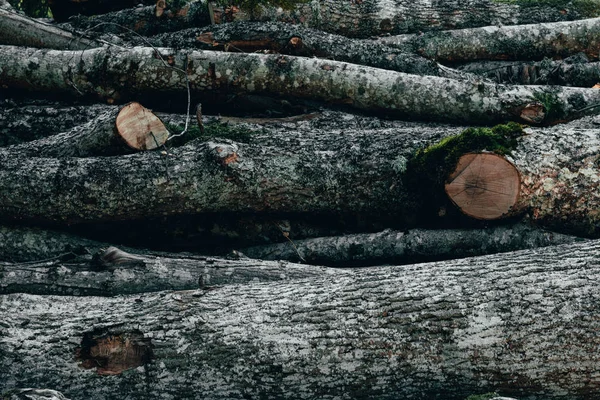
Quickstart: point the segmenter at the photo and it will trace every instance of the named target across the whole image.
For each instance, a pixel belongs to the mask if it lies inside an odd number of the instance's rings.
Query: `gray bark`
[[[14,263],[0,262],[0,274],[3,278],[0,284],[0,295],[12,293],[26,293],[46,295],[93,296],[111,296],[167,290],[180,290],[209,289],[216,286],[285,280],[303,279],[333,275],[334,271],[319,266],[309,266],[277,261],[259,261],[246,258],[231,259],[168,253],[142,254],[138,249],[136,253],[127,253],[114,247],[99,248],[95,256],[81,256],[73,257],[66,255],[62,257],[30,263]]]
[[[134,150],[127,146],[116,131],[115,120],[119,112],[120,107],[112,106],[86,123],[75,127],[65,132],[22,144],[7,147],[0,150],[1,153],[24,157],[54,157],[58,158],[67,157],[111,156],[134,153]]]
[[[540,60],[545,57],[552,58],[564,58],[580,52],[584,53],[592,60],[598,60],[600,47],[600,42],[597,38],[600,32],[600,18],[593,18],[584,20],[539,24],[512,26],[490,26],[478,28],[426,33],[421,35],[407,35],[383,37],[377,41],[391,46],[395,46],[404,51],[412,51],[430,59],[442,62],[463,62],[477,60]]]
[[[434,30],[469,28],[491,25],[511,25],[573,20],[595,17],[599,15],[597,6],[584,1],[579,2],[563,1],[551,3],[523,2],[501,2],[490,0],[472,0],[456,2],[442,2],[394,0],[367,0],[358,2],[329,0],[314,0],[296,6],[293,10],[287,11],[280,8],[263,8],[252,14],[246,11],[225,15],[223,7],[214,7],[212,18],[218,23],[234,20],[279,21],[301,25],[349,37],[367,38],[374,35],[412,33]],[[168,18],[155,18],[153,6],[111,13],[90,18],[75,17],[69,21],[79,28],[88,28],[101,22],[119,23],[144,35],[180,30],[187,28],[208,25],[211,17],[205,1],[192,1],[180,9],[170,9]],[[112,29],[106,25],[98,29]],[[195,19],[196,15],[202,18]]]
[[[83,50],[92,47],[98,47],[103,44],[99,41],[91,39],[81,34],[74,34],[59,28],[37,20],[27,17],[9,9],[0,7],[0,44],[45,48]]]
[[[412,229],[404,232],[391,230],[375,233],[354,234],[334,237],[313,238],[240,249],[242,253],[249,257],[267,260],[285,260],[331,266],[357,266],[391,264],[406,264],[429,261],[452,259],[541,247],[574,242],[582,239],[575,237],[542,230],[525,225],[518,225],[494,227],[483,229],[458,229],[436,230]]]
[[[460,128],[454,127],[407,123],[404,127],[368,130],[360,127],[354,117],[347,114],[324,112],[319,119],[280,126],[260,133],[256,127],[247,134],[246,143],[217,138],[204,142],[194,141],[185,146],[171,149],[168,155],[151,152],[120,157],[74,158],[26,158],[0,152],[0,192],[11,196],[0,196],[0,212],[5,218],[61,222],[128,220],[152,216],[183,215],[218,212],[232,213],[259,212],[263,213],[362,214],[366,216],[392,215],[400,221],[414,220],[414,194],[399,181],[405,172],[407,160],[416,149],[446,136],[460,132]],[[322,122],[329,123],[345,119],[356,126],[354,131],[325,131],[311,129]],[[290,126],[301,128],[291,132]]]
[[[369,40],[353,39],[297,25],[269,22],[238,22],[199,28],[192,28],[172,33],[166,33],[148,38],[149,42],[158,47],[165,47],[213,50],[222,49],[232,52],[270,51],[281,54],[323,58],[413,74],[438,76],[456,79],[465,77],[470,75],[458,72],[411,53],[401,52],[394,48]],[[300,38],[298,43],[290,43],[291,38]]]
[[[428,76],[418,76],[333,61],[279,55],[226,53],[206,51],[177,51],[161,49],[163,60],[172,60],[172,66],[157,58],[153,48],[135,48],[127,50],[100,48],[79,52],[38,50],[7,46],[0,46],[0,57],[3,67],[0,71],[0,77],[8,88],[17,88],[39,92],[67,93],[77,96],[84,95],[111,101],[124,101],[125,99],[180,94],[183,100],[186,92],[186,70],[193,95],[221,93],[258,93],[309,98],[327,102],[348,104],[359,109],[384,112],[391,115],[430,120],[459,121],[488,124],[495,121],[522,120],[521,112],[542,97],[552,96],[553,109],[561,109],[560,115],[553,114],[549,107],[544,107],[538,119],[542,123],[550,123],[592,113],[588,106],[600,104],[600,92],[594,89],[535,86],[531,87],[489,84],[484,82],[468,82]]]
[[[0,392],[19,387],[46,387],[61,391],[66,397],[95,399],[130,398],[228,399],[233,398],[303,399],[366,398],[391,399],[463,399],[469,394],[493,391],[522,399],[572,400],[594,398],[600,384],[597,372],[600,323],[597,318],[600,242],[592,241],[543,249],[437,263],[355,270],[314,279],[224,286],[208,290],[157,293],[109,298],[13,294],[0,296]],[[90,348],[101,341],[111,343],[116,355],[122,352],[120,365]]]
[[[486,61],[468,63],[457,68],[461,71],[480,76],[498,83],[533,85],[553,85],[587,87],[592,87],[600,82],[600,62],[589,62],[585,56],[576,56],[560,61],[545,60],[536,62]]]
[[[66,131],[83,124],[95,118],[101,113],[113,107],[100,104],[76,105],[68,105],[64,103],[38,102],[25,102],[6,100],[0,107],[0,146],[3,147],[43,138]]]

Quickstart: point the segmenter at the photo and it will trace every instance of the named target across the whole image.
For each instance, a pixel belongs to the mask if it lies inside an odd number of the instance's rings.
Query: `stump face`
[[[446,192],[454,204],[465,214],[478,219],[488,220],[497,219],[508,213],[518,200],[520,189],[520,175],[515,166],[499,155],[482,153],[478,154],[469,153],[461,157],[454,172],[450,176],[445,187]]]
[[[148,109],[136,102],[132,102],[123,107],[116,118],[116,127],[118,132],[128,146],[137,150],[150,150],[162,146],[167,140],[169,133],[161,120]]]

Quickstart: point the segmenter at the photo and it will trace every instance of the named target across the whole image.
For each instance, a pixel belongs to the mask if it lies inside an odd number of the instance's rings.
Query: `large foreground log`
[[[349,271],[342,274],[302,280],[225,286],[196,291],[168,292],[111,298],[38,296],[22,294],[2,295],[0,305],[0,393],[18,387],[45,387],[62,391],[69,398],[93,398],[99,400],[117,398],[146,399],[150,393],[157,398],[206,399],[255,398],[302,399],[367,398],[390,399],[463,399],[469,394],[495,391],[523,399],[574,400],[594,398],[600,386],[597,371],[600,321],[596,317],[600,296],[597,290],[600,273],[600,243],[596,241],[529,251],[437,263]]]
[[[91,96],[110,101],[122,101],[128,98],[153,97],[179,94],[184,100],[188,79],[193,95],[256,93],[307,98],[336,103],[348,104],[360,109],[384,112],[416,119],[477,122],[488,124],[494,121],[513,120],[546,124],[593,113],[589,106],[600,104],[600,91],[592,89],[534,86],[529,87],[491,84],[475,81],[463,81],[427,76],[418,76],[334,61],[280,55],[227,53],[206,51],[176,51],[162,48],[160,58],[154,48],[137,48],[125,50],[112,48],[101,48],[78,52],[30,49],[0,45],[0,60],[3,64],[0,77],[7,88],[43,92],[66,93],[76,96]],[[537,110],[533,117],[528,112],[533,109]]]

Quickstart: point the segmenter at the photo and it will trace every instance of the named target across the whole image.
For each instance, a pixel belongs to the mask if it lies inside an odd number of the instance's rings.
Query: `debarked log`
[[[185,95],[188,81],[193,95],[221,93],[258,93],[285,96],[293,96],[335,103],[348,104],[359,109],[384,112],[393,115],[418,119],[468,122],[472,124],[511,120],[546,124],[593,113],[589,106],[600,104],[600,91],[592,89],[537,86],[516,86],[491,84],[481,81],[464,81],[428,76],[419,76],[334,61],[279,55],[227,53],[207,51],[178,51],[162,49],[159,56],[155,49],[141,47],[125,50],[113,48],[100,48],[77,52],[33,49],[0,45],[0,77],[7,88],[40,92],[68,93],[77,96],[90,96],[110,101],[121,101],[130,98]],[[522,117],[525,110],[537,109],[535,117]]]
[[[158,398],[217,399],[256,397],[285,399],[314,398],[443,399],[461,400],[471,393],[495,392],[522,399],[581,400],[595,397],[600,383],[597,373],[600,324],[597,317],[600,243],[593,241],[541,249],[437,263],[355,270],[327,276],[290,281],[221,286],[210,290],[167,292],[110,298],[13,294],[0,296],[0,392],[22,387],[46,387],[61,391],[67,398],[93,398],[99,400],[116,398],[147,399],[150,392]]]

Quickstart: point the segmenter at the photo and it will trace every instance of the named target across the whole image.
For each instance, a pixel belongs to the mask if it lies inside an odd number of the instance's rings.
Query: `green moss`
[[[501,155],[508,154],[516,147],[518,138],[524,134],[522,126],[518,123],[510,122],[503,125],[498,125],[491,128],[486,127],[478,128],[469,128],[457,135],[445,138],[436,144],[417,151],[407,164],[408,171],[407,176],[412,180],[406,183],[421,197],[424,214],[431,216],[436,214],[439,209],[449,205],[447,198],[444,191],[444,186],[448,177],[455,169],[459,159],[462,155],[472,152],[490,151]]]
[[[204,127],[204,132],[202,132],[198,126],[190,126],[185,134],[174,138],[167,143],[174,147],[179,147],[193,140],[207,141],[215,138],[228,139],[237,142],[247,143],[254,131],[234,125],[216,122],[207,124]],[[183,126],[168,124],[165,125],[171,134],[176,134],[183,131]]]
[[[563,102],[559,99],[556,93],[544,91],[540,91],[533,94],[534,99],[538,101],[544,106],[546,115],[544,119],[547,121],[557,120],[565,117],[566,113],[563,106]]]
[[[488,400],[499,396],[498,394],[494,392],[489,392],[491,393],[487,393],[478,395],[472,395],[468,396],[465,400]]]

